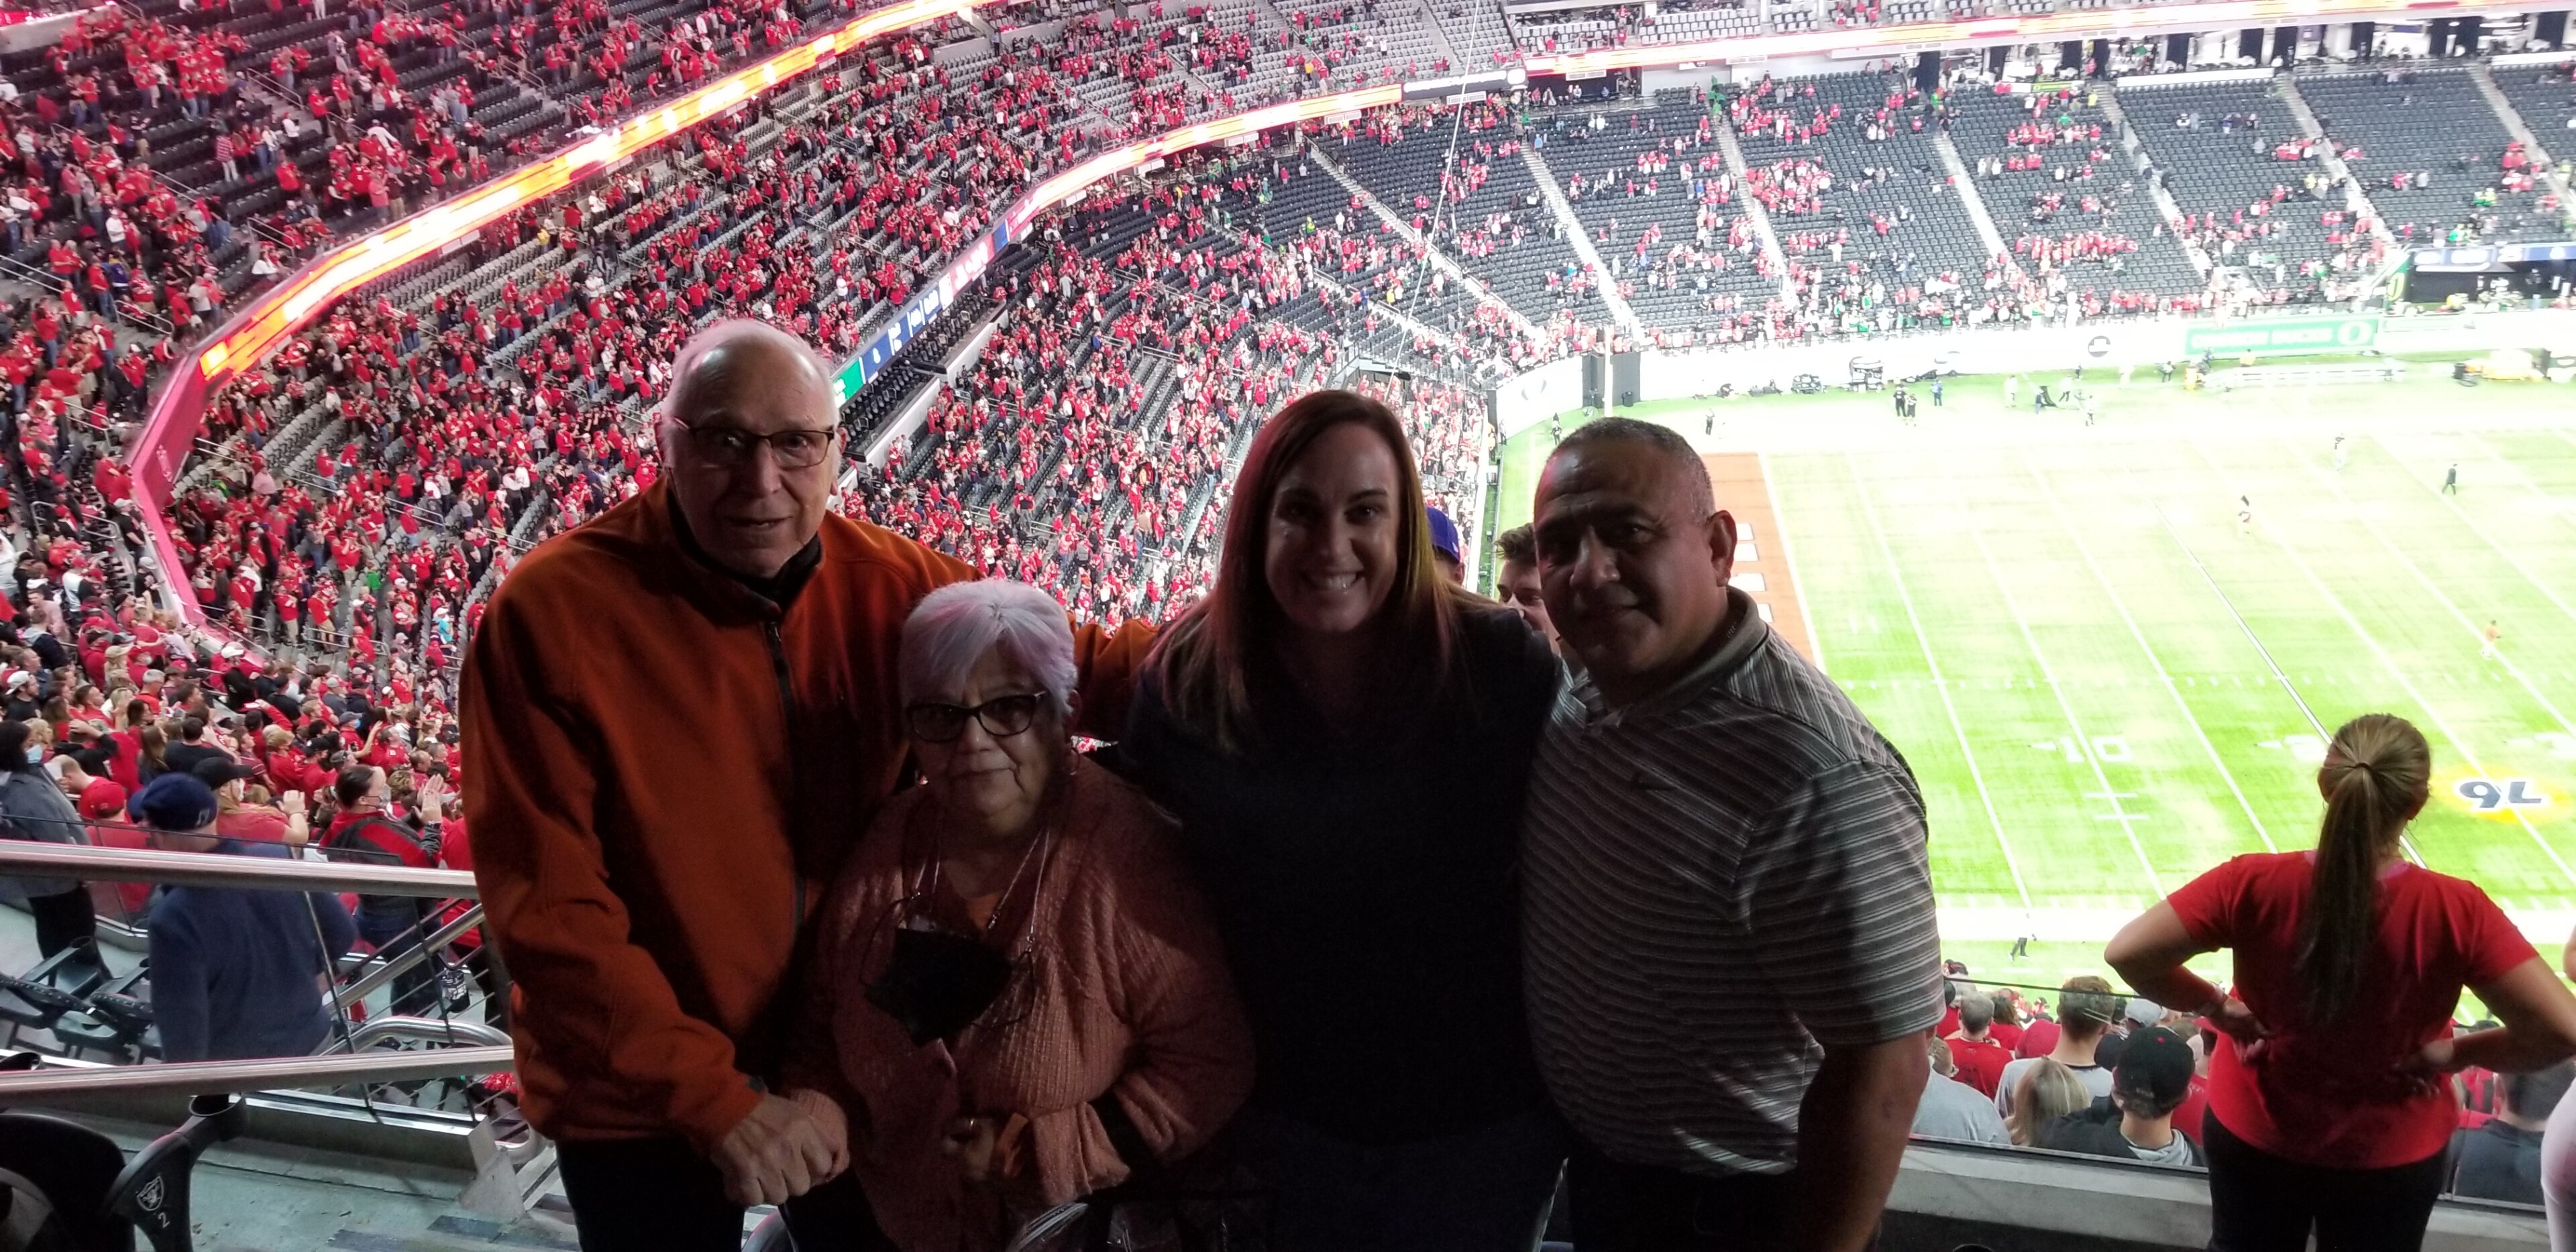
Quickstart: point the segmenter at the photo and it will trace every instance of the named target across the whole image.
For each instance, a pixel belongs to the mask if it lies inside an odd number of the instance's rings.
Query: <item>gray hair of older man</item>
[[[970,673],[988,652],[997,650],[1038,682],[1059,719],[1069,718],[1076,675],[1073,639],[1065,609],[1049,594],[1033,585],[1005,579],[986,579],[945,585],[928,594],[906,619],[900,643],[898,676],[902,698],[907,705],[926,699],[952,698],[963,689]]]
[[[684,391],[695,375],[700,361],[713,351],[747,341],[763,340],[783,349],[809,367],[828,398],[836,371],[810,343],[794,333],[755,318],[730,318],[713,323],[687,340],[675,354],[665,395],[653,410],[657,417],[675,417]]]

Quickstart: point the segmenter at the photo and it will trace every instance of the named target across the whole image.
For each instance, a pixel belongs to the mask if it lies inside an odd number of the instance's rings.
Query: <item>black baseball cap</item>
[[[2189,1043],[2168,1028],[2156,1027],[2133,1032],[2125,1039],[2125,1046],[2114,1070],[2115,1089],[2127,1099],[2149,1103],[2160,1109],[2177,1108],[2188,1095],[2198,1060]]]
[[[257,777],[262,771],[257,767],[237,759],[225,758],[213,758],[198,762],[189,772],[212,789],[233,781]]]

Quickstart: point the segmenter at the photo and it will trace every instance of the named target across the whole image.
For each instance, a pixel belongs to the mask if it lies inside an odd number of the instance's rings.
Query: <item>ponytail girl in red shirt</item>
[[[2449,1076],[2472,1065],[2507,1074],[2541,1069],[2576,1053],[2576,998],[2478,886],[2408,862],[2401,837],[2427,801],[2431,771],[2428,745],[2413,724],[2392,715],[2368,713],[2335,734],[2317,778],[2327,806],[2315,850],[2239,856],[2200,876],[2121,930],[2105,958],[2138,992],[2161,1004],[2191,1007],[2219,1030],[2202,1133],[2210,1169],[2214,1251],[2299,1252],[2314,1228],[2322,1252],[2418,1248],[2443,1180],[2444,1153],[2458,1114]],[[2223,948],[2234,953],[2234,994],[2223,993],[2182,965],[2191,956]],[[2463,987],[2474,991],[2503,1027],[2454,1035],[2451,1021]]]

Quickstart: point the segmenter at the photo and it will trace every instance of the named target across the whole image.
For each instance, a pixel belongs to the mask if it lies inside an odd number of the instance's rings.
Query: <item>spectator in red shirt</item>
[[[2002,1071],[2012,1058],[2007,1050],[1989,1034],[1994,1004],[1988,996],[1971,990],[1957,1001],[1958,1029],[1945,1037],[1957,1070],[1953,1078],[1973,1087],[1990,1099],[1994,1097]]]
[[[127,790],[114,780],[89,774],[78,757],[66,754],[46,762],[59,788],[72,800],[86,826],[89,840],[95,846],[138,850],[147,846],[143,832],[128,823],[124,810]],[[153,885],[139,882],[93,883],[91,893],[102,914],[129,922],[138,921],[147,913]],[[104,893],[112,894],[117,904],[109,907]]]
[[[2017,1050],[2026,1033],[2019,1020],[2021,1010],[2017,998],[2008,990],[1998,990],[1990,996],[1993,1018],[1989,1028],[1990,1037],[2007,1051],[2022,1055]]]
[[[2401,856],[2400,837],[2427,801],[2431,766],[2428,745],[2414,725],[2392,715],[2368,713],[2338,730],[2318,774],[2326,809],[2316,851],[2242,855],[2200,876],[2120,931],[2105,958],[2136,990],[2162,1004],[2194,1006],[2220,1030],[2202,1133],[2211,1177],[2213,1248],[2296,1250],[2314,1233],[2324,1247],[2416,1248],[2443,1183],[2445,1149],[2458,1116],[2447,1076],[2474,1065],[2510,1074],[2543,1068],[2576,1053],[2576,1000],[2505,915],[2475,884],[2414,866]],[[2188,957],[2222,948],[2233,950],[2236,992],[2225,995],[2183,966]],[[2504,1026],[2455,1036],[2451,1020],[2463,988],[2473,989]]]
[[[282,807],[262,803],[252,804],[246,790],[247,781],[261,777],[261,767],[235,758],[201,760],[191,771],[215,792],[218,802],[217,833],[223,837],[248,842],[302,846],[310,836],[301,796],[290,792],[294,802]]]

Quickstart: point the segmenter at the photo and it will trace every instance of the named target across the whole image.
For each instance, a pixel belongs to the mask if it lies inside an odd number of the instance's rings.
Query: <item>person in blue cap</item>
[[[1463,585],[1465,580],[1460,532],[1454,521],[1437,505],[1425,505],[1429,535],[1436,565],[1451,584]]]
[[[324,1005],[317,974],[327,974],[356,938],[353,922],[336,893],[183,885],[163,890],[150,913],[150,990],[165,1059],[173,1062],[309,1055],[329,1036],[333,1019]],[[159,850],[290,858],[285,846],[223,839],[215,830],[220,809],[213,789],[194,775],[173,772],[156,778],[133,797],[129,814],[150,829],[150,845]]]

